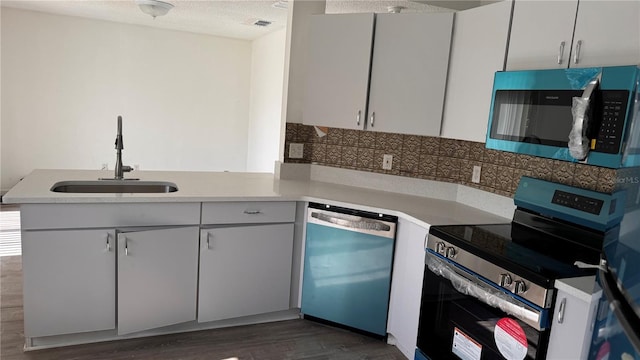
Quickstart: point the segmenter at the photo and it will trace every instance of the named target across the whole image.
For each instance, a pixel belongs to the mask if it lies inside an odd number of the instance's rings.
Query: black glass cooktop
[[[483,225],[466,225],[432,226],[429,232],[438,237],[489,261],[505,269],[542,286],[551,286],[555,279],[596,274],[594,269],[580,269],[574,265],[575,260],[591,264],[599,263],[600,251],[605,234],[574,228],[569,225],[558,223],[551,224],[545,219],[535,219],[538,228],[532,228],[530,223],[524,225],[515,221],[510,223]],[[531,220],[529,214],[520,215],[520,219],[524,218]]]

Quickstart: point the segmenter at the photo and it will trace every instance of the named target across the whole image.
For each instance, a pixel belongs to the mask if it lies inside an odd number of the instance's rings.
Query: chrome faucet
[[[116,180],[124,180],[124,172],[130,172],[134,169],[129,166],[123,166],[122,161],[122,149],[124,148],[123,144],[122,127],[122,117],[118,115],[117,122],[117,134],[115,142],[115,147],[117,151],[117,157],[115,167],[115,176],[114,176]]]

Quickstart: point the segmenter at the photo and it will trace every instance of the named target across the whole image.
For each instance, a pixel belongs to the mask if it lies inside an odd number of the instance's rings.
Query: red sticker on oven
[[[508,318],[501,318],[496,324],[494,332],[494,338],[498,349],[503,356],[508,360],[523,360],[527,354],[527,350],[528,348],[526,334],[522,328],[514,319]]]

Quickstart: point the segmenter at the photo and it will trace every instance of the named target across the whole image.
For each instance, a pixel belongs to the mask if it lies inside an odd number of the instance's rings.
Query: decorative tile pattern
[[[564,184],[569,185],[573,185],[573,175],[575,171],[575,163],[566,162],[557,160],[553,160],[553,171],[551,180],[555,182]]]
[[[327,149],[327,145],[325,144],[314,143],[309,145],[312,147],[311,160],[312,163],[324,164],[326,163],[325,161]]]
[[[340,165],[343,167],[357,168],[358,151],[358,148],[353,146],[342,146],[342,153]]]
[[[440,146],[439,155],[442,156],[452,157],[460,159],[464,159],[468,158],[469,154],[469,150],[470,146],[468,142],[458,140],[442,138],[440,142]]]
[[[355,130],[347,129],[343,129],[342,140],[342,144],[346,146],[357,147],[358,145],[358,141],[359,131]]]
[[[369,148],[373,149],[375,146],[376,137],[374,132],[368,131],[359,131],[358,147],[363,148]]]
[[[422,137],[421,152],[421,154],[430,155],[439,155],[440,151],[440,138],[432,137]]]
[[[286,123],[284,161],[290,163],[315,163],[330,166],[426,179],[458,183],[505,196],[513,196],[521,176],[529,176],[599,191],[608,192],[629,187],[632,182],[640,183],[640,168],[615,170],[586,165],[486,149],[482,143],[432,137],[329,128],[326,136],[319,138],[313,126],[290,123]],[[303,159],[291,159],[288,154],[289,144],[294,142],[304,144]],[[392,170],[382,170],[382,159],[384,154],[394,155]],[[481,177],[479,185],[471,182],[473,166],[481,166]]]
[[[485,151],[485,147],[484,143],[469,142],[470,144],[469,155],[469,159],[475,161],[483,161],[484,151]]]
[[[357,157],[357,167],[363,169],[373,169],[374,165],[373,163],[374,155],[374,150],[372,149],[362,148],[358,148]]]
[[[329,128],[329,130],[327,134],[327,144],[334,145],[341,145],[342,143],[343,133],[343,129],[335,128]]]
[[[576,164],[572,185],[575,186],[591,190],[597,190],[598,183],[599,169],[598,167],[591,166],[580,164]]]
[[[460,169],[460,165],[461,160],[456,158],[451,157],[439,156],[438,158],[437,177],[442,178],[446,180],[457,180],[459,176]]]
[[[438,161],[438,157],[434,155],[426,155],[420,154],[418,173],[422,178],[435,179],[437,175]]]
[[[326,148],[326,163],[330,165],[337,165],[341,164],[341,159],[342,147],[338,145],[327,145]]]
[[[384,150],[389,151],[401,152],[402,150],[403,138],[401,134],[397,134],[378,132],[377,134],[376,132],[375,148]]]

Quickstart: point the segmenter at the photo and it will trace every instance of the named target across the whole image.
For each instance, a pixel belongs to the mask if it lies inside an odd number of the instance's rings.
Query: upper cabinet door
[[[375,38],[372,63],[369,106],[366,129],[379,131],[419,135],[439,136],[442,119],[442,113],[450,48],[453,19],[453,13],[416,13],[412,14],[376,14]]]
[[[580,67],[631,65],[640,63],[640,1],[580,1],[577,13],[574,39],[570,67]]]
[[[373,34],[374,14],[337,14],[335,15],[318,15],[311,18],[310,31],[307,75],[304,99],[303,123],[309,125],[317,125],[353,129],[363,129],[366,115],[367,95]]]
[[[442,132],[442,137],[481,142],[486,141],[487,120],[489,116],[494,76],[495,72],[503,70],[504,66],[512,3],[508,1],[502,1],[497,3],[474,8],[456,13],[455,23],[450,62]]]
[[[527,0],[525,1],[515,1],[514,7],[506,70],[519,70],[565,68],[568,66],[576,13],[578,1],[539,1]]]

